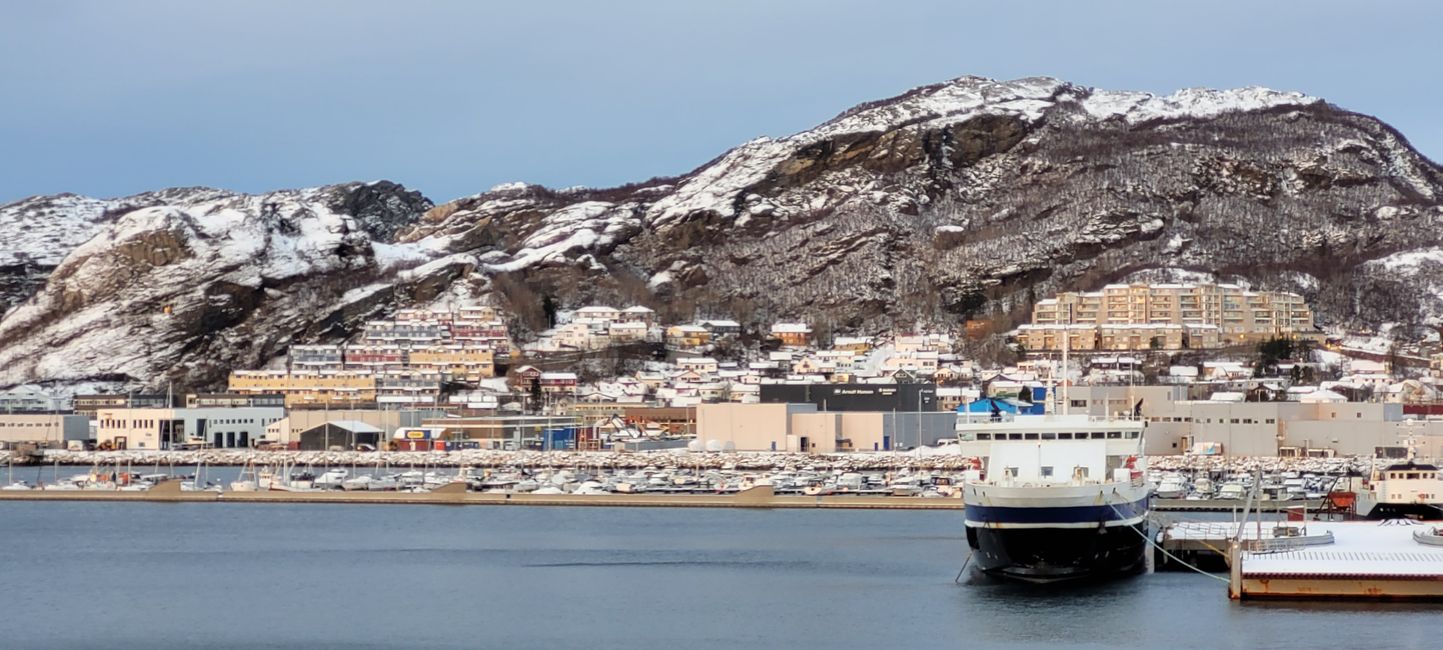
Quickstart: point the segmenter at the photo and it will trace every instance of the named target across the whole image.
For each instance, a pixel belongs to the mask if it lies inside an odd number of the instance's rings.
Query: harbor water
[[[1,502],[0,609],[7,620],[0,647],[27,648],[390,648],[924,648],[1410,648],[1436,645],[1436,605],[1229,602],[1222,583],[1193,573],[1158,573],[1085,587],[1033,587],[972,578],[953,584],[966,549],[957,512],[399,506]]]

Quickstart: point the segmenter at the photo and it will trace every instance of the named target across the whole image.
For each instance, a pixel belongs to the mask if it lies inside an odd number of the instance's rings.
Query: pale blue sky
[[[438,203],[515,179],[555,186],[605,186],[684,172],[753,136],[785,135],[824,121],[851,105],[964,74],[1005,78],[1044,75],[1111,89],[1169,92],[1181,87],[1260,85],[1302,91],[1390,122],[1435,161],[1443,157],[1443,2],[1035,2],[736,0],[432,2],[175,0],[2,2],[0,17],[0,201],[62,191],[109,197],[177,185],[205,185],[253,191],[385,178],[419,189]]]

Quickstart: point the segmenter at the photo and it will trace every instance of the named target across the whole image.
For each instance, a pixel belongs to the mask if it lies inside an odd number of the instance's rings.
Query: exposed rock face
[[[187,386],[216,386],[231,367],[253,367],[267,362],[294,338],[319,337],[318,323],[344,336],[359,318],[388,305],[401,276],[418,277],[414,271],[400,272],[434,257],[416,247],[387,244],[384,237],[418,218],[431,204],[419,195],[391,183],[351,184],[254,196],[211,190],[161,193],[108,202],[97,234],[71,251],[48,276],[42,289],[0,321],[0,385],[31,381],[135,380],[153,386],[169,378]]]
[[[127,376],[157,384],[163,376],[214,383],[228,367],[258,366],[295,341],[344,337],[359,319],[401,305],[491,294],[534,326],[543,294],[572,307],[590,301],[650,303],[671,318],[714,315],[750,322],[803,317],[825,328],[871,332],[918,323],[954,325],[962,318],[988,318],[1010,327],[1042,296],[1150,274],[1207,274],[1305,293],[1325,323],[1342,325],[1417,324],[1443,316],[1443,174],[1385,124],[1302,95],[1260,89],[1183,91],[1167,97],[1096,90],[1046,78],[998,82],[969,76],[856,107],[806,133],[745,143],[686,175],[609,189],[554,190],[517,183],[433,207],[422,197],[392,184],[348,185],[252,197],[205,189],[170,190],[114,201],[45,196],[0,208],[0,235],[20,224],[65,221],[44,254],[0,256],[9,301],[25,295],[49,272],[44,288],[0,321],[0,382]]]

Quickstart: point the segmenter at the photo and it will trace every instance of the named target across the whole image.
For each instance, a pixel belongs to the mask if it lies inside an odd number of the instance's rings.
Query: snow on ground
[[[0,266],[15,265],[29,262],[46,266],[56,266],[69,251],[89,239],[104,226],[102,217],[107,209],[115,207],[115,202],[68,194],[29,198],[0,207]]]
[[[1260,87],[1247,88],[1218,90],[1199,88],[1184,89],[1167,96],[1158,96],[1144,92],[1094,90],[1081,104],[1088,114],[1099,119],[1120,116],[1131,124],[1158,119],[1173,119],[1189,117],[1213,117],[1227,112],[1260,110],[1282,105],[1308,105],[1322,100],[1296,92],[1283,92]]]
[[[1443,263],[1443,246],[1396,253],[1367,263],[1368,265],[1381,266],[1384,270],[1393,271],[1412,270],[1427,262]]]
[[[635,220],[629,207],[598,201],[588,201],[568,206],[549,215],[541,227],[529,235],[509,261],[487,265],[492,270],[498,272],[518,271],[544,262],[565,260],[566,253],[574,251],[590,251],[596,246],[614,242],[634,225]]]

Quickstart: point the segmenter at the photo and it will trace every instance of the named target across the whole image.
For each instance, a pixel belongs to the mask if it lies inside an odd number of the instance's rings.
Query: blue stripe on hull
[[[1148,499],[1144,498],[1133,502],[1120,504],[1064,507],[1002,507],[965,504],[965,518],[969,521],[988,523],[1029,524],[1067,524],[1118,521],[1144,516],[1148,513]]]

